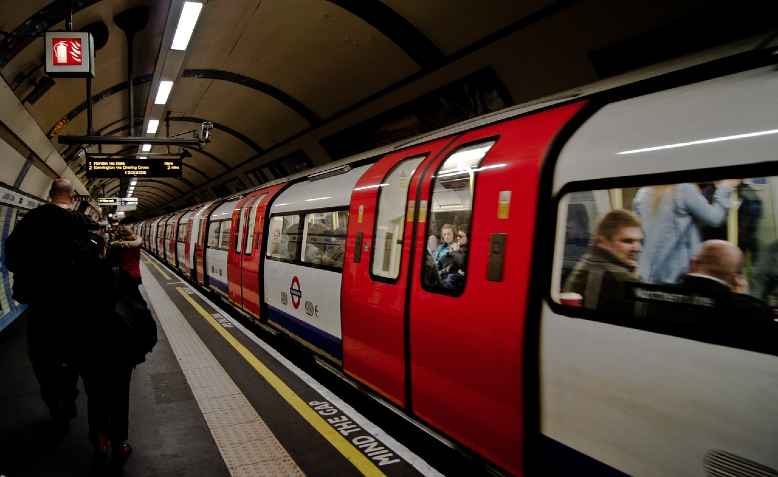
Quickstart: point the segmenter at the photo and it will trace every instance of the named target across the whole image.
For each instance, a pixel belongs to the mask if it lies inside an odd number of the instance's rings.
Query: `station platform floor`
[[[153,352],[135,369],[131,383],[130,440],[135,450],[125,467],[123,475],[150,477],[187,476],[398,476],[482,475],[483,468],[335,377],[302,352],[298,354],[251,330],[251,322],[234,317],[145,252],[142,262],[143,290],[157,320],[159,341]],[[47,436],[48,413],[39,396],[37,383],[26,355],[26,324],[23,316],[0,333],[0,476],[84,476],[96,474],[87,437],[86,396],[82,386],[78,402],[78,415],[64,439],[54,443]]]

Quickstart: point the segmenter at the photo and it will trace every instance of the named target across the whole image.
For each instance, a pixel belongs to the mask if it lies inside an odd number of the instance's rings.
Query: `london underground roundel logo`
[[[302,294],[301,289],[300,282],[297,276],[293,276],[289,290],[291,297],[292,304],[295,309],[299,308],[301,300]]]

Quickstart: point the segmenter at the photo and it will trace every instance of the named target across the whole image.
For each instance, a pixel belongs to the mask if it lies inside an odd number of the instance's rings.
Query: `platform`
[[[147,254],[142,261],[144,290],[158,322],[160,340],[150,357],[134,371],[131,389],[130,440],[135,450],[125,469],[124,476],[225,476],[362,475],[387,476],[444,475],[338,397],[231,316]],[[22,317],[0,334],[0,476],[81,476],[90,474],[92,452],[87,440],[86,397],[82,390],[77,403],[79,413],[65,439],[55,446],[47,442],[44,430],[48,416],[26,355],[26,323]]]

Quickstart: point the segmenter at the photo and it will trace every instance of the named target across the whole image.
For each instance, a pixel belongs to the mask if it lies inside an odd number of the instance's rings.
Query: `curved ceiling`
[[[201,149],[187,148],[182,179],[140,179],[136,190],[141,210],[150,213],[176,202],[191,203],[214,194],[208,189],[229,176],[236,167],[261,166],[285,154],[304,154],[313,164],[333,160],[319,141],[485,67],[491,68],[506,93],[502,105],[597,79],[589,53],[691,16],[700,2],[662,0],[631,9],[619,1],[529,0],[423,0],[211,0],[206,3],[191,40],[158,134],[185,136],[205,120],[214,123],[213,140]],[[83,155],[79,146],[64,147],[56,142],[57,135],[81,135],[86,133],[85,82],[79,79],[45,79],[41,68],[44,30],[64,29],[65,1],[0,0],[0,72],[73,169],[83,177]],[[101,135],[127,136],[129,129],[127,39],[114,20],[117,14],[139,6],[149,7],[149,21],[134,39],[134,83],[136,136],[142,133],[144,113],[158,60],[169,46],[162,43],[169,16],[180,0],[72,0],[74,30],[100,21],[107,26],[108,38],[96,55],[96,75],[92,85],[94,128]],[[95,194],[122,193],[126,185],[117,180],[86,180]],[[100,152],[134,152],[126,146],[101,146]],[[563,67],[571,68],[569,80],[556,73]],[[259,180],[243,178],[238,182],[246,187]],[[168,152],[170,148],[157,145],[151,152]],[[256,173],[267,180],[270,172]],[[270,170],[286,171],[273,165]]]

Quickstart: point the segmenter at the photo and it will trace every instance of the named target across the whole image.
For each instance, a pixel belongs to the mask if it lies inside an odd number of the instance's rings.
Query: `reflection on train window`
[[[560,202],[551,295],[553,300],[562,305],[598,311],[595,319],[711,342],[773,353],[778,343],[778,210],[778,177],[743,179],[723,179],[712,182],[689,182],[639,187],[576,191],[565,195]]]
[[[188,223],[183,221],[181,221],[178,226],[178,231],[177,242],[181,243],[185,243],[185,238],[188,232]]]
[[[229,245],[231,224],[233,222],[230,220],[221,221],[220,237],[220,241],[219,248],[223,250],[227,250]]]
[[[306,215],[303,234],[304,240],[302,255],[302,262],[310,264],[341,269],[342,267],[348,221],[348,210],[343,210],[310,213]]]
[[[459,294],[464,288],[469,242],[473,192],[476,176],[480,171],[480,163],[496,141],[489,141],[463,147],[457,150],[443,162],[435,177],[431,200],[426,241],[426,250],[422,278],[424,286],[428,289],[450,294]]]
[[[266,194],[262,194],[254,200],[253,204],[250,209],[249,216],[248,235],[246,245],[245,254],[249,255],[253,252],[254,234],[256,224],[256,220],[257,212],[259,206],[262,202]]]
[[[405,213],[408,188],[414,171],[425,157],[421,156],[407,159],[398,164],[384,179],[379,185],[380,189],[373,252],[372,273],[377,276],[390,279],[396,279],[399,273],[405,222]]]
[[[219,248],[220,227],[221,221],[214,221],[209,224],[208,231],[208,236],[207,247],[213,249]]]
[[[239,211],[239,216],[238,227],[236,227],[235,232],[234,242],[235,246],[235,250],[238,254],[242,252],[242,246],[245,228],[247,224],[247,216],[249,209],[248,204]]]
[[[285,260],[296,260],[299,246],[299,231],[300,215],[285,215],[283,216],[275,216],[271,218],[268,231],[269,235],[268,239],[267,256],[270,257]]]

